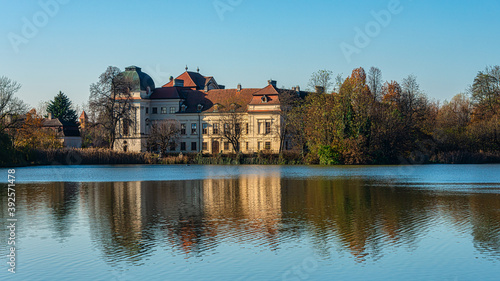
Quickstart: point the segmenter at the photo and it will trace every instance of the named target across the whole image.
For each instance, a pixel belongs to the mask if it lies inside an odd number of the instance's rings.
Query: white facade
[[[230,153],[234,152],[232,145],[223,135],[224,125],[221,119],[224,114],[215,112],[185,113],[180,112],[181,99],[164,100],[139,99],[134,101],[134,109],[132,113],[132,122],[128,130],[123,128],[124,122],[120,122],[118,131],[119,133],[115,145],[115,149],[125,151],[146,152],[148,148],[146,144],[152,122],[164,120],[177,120],[181,125],[181,134],[175,149],[168,151],[174,153],[195,153],[199,152],[208,153]],[[279,130],[280,122],[279,105],[263,106],[247,105],[248,111],[240,113],[242,123],[240,143],[240,152],[245,153],[252,153],[262,151],[278,153],[280,145]]]
[[[176,79],[171,78],[169,83],[160,88],[156,88],[150,76],[144,73],[137,66],[132,66],[125,69],[124,76],[131,78],[135,84],[132,95],[133,107],[129,121],[123,121],[119,122],[116,141],[114,146],[116,150],[142,152],[148,151],[147,140],[153,123],[163,120],[177,120],[181,125],[181,135],[176,144],[169,152],[174,153],[220,153],[231,153],[235,152],[230,142],[223,135],[225,114],[220,112],[236,112],[242,134],[239,140],[240,151],[244,153],[252,153],[262,151],[275,153],[279,152],[280,144],[279,130],[281,121],[279,99],[275,81],[269,81],[269,85],[264,88],[243,89],[240,84],[236,89],[225,89],[223,85],[218,85],[213,77],[205,77],[198,73],[186,71]]]

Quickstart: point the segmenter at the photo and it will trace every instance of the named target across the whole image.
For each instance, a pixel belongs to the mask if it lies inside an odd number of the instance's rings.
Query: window
[[[249,123],[246,123],[246,134],[249,134]]]
[[[229,142],[224,142],[224,149],[225,151],[229,151]]]
[[[170,151],[175,151],[176,149],[176,143],[174,142],[170,142]]]
[[[265,121],[265,134],[270,134],[271,132],[271,122],[267,121],[266,123]]]
[[[238,123],[236,124],[235,125],[235,135],[239,135],[241,131],[240,128],[240,124]]]
[[[248,152],[249,148],[249,142],[246,142],[246,149]]]
[[[208,135],[208,125],[207,123],[203,123],[202,126],[202,134],[206,135],[207,133]]]
[[[208,149],[208,143],[206,142],[202,142],[202,150],[207,151]]]
[[[259,143],[258,141],[258,151],[260,151],[262,146],[260,141]]]
[[[186,150],[186,142],[181,142],[181,149],[179,150],[184,151]]]
[[[158,108],[157,107],[153,107],[152,110],[152,114],[158,114]]]
[[[271,142],[265,142],[265,146],[264,149],[267,150],[271,150]]]
[[[167,108],[165,107],[161,107],[161,114],[167,114]]]
[[[192,123],[191,126],[191,134],[197,134],[197,125],[196,123]]]
[[[197,142],[191,142],[191,150],[193,151],[197,151]]]
[[[170,107],[170,114],[175,114],[176,112],[176,108],[174,107]]]
[[[149,114],[149,107],[146,107],[145,110],[146,114]]]
[[[123,125],[122,132],[124,136],[128,136],[130,132],[129,128],[130,126],[130,121],[128,120],[123,120],[122,125]]]
[[[218,135],[219,133],[219,124],[213,124],[213,133],[214,135]]]
[[[225,123],[227,124],[224,124],[224,132],[225,134],[229,134],[230,132],[230,128],[229,124]]]
[[[183,123],[181,125],[181,135],[186,135],[186,125],[187,124]]]

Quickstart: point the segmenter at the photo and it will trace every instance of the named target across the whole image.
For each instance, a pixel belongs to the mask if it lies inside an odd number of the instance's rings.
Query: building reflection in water
[[[48,212],[51,216],[52,227],[61,239],[71,234],[71,224],[76,213],[83,213],[89,220],[95,247],[101,250],[105,259],[109,262],[124,261],[139,264],[159,249],[171,251],[187,258],[216,254],[220,245],[229,243],[273,251],[290,244],[307,244],[312,246],[319,255],[327,258],[332,251],[339,248],[351,254],[359,261],[381,258],[387,249],[401,245],[413,248],[418,247],[418,243],[436,223],[447,223],[451,231],[470,233],[477,251],[500,260],[500,194],[442,193],[397,186],[392,182],[380,182],[364,179],[283,179],[279,174],[263,176],[251,175],[230,179],[214,179],[187,181],[68,184],[64,183],[44,184],[42,189],[19,185],[18,197],[28,208],[27,213]]]

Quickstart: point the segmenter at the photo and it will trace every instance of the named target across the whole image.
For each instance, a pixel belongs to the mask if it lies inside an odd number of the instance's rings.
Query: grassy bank
[[[197,153],[193,154],[170,155],[160,158],[157,154],[147,153],[123,152],[114,151],[107,149],[48,149],[46,150],[33,150],[26,152],[16,152],[14,159],[7,163],[3,162],[1,166],[6,167],[43,165],[109,165],[132,164],[157,164],[161,165],[182,164],[225,165],[314,165],[318,164],[313,157],[305,157],[301,154],[296,153],[272,154],[260,153],[248,155],[242,154],[218,154],[214,155]],[[385,163],[388,164],[477,164],[500,163],[500,152],[481,152],[453,151],[451,152],[440,152],[433,155],[426,155],[417,159],[401,159],[401,163]]]
[[[194,164],[217,165],[295,165],[306,164],[303,157],[299,154],[292,153],[288,153],[280,155],[260,153],[251,155],[237,154],[216,154],[216,155],[196,153],[192,154],[174,154],[165,156],[160,158],[157,154],[147,153],[123,152],[114,151],[107,149],[94,149],[45,149],[31,150],[27,152],[18,152],[14,161],[9,161],[9,163],[2,163],[4,167],[26,166],[47,165],[108,165],[131,164],[158,164],[162,165],[175,164]]]
[[[45,165],[95,165],[118,164],[155,164],[154,158],[150,154],[127,152],[119,152],[106,149],[47,149],[43,150],[39,149],[37,150],[33,150],[23,153],[23,158],[19,162],[22,166]]]

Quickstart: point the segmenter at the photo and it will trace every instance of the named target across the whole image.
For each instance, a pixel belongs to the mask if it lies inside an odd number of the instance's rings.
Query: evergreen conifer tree
[[[47,109],[47,113],[52,113],[53,118],[57,118],[63,122],[73,123],[77,123],[77,115],[74,109],[70,100],[63,92],[59,92],[59,93],[53,100],[49,102]]]

